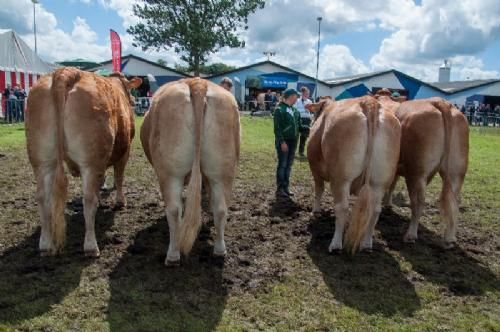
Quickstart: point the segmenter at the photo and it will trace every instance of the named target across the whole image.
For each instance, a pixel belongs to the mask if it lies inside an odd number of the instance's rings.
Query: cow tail
[[[78,80],[80,73],[76,70],[67,68],[63,68],[54,72],[52,76],[52,94],[55,105],[56,146],[57,150],[56,162],[56,166],[52,188],[51,204],[50,231],[56,253],[60,252],[64,246],[66,231],[66,226],[64,212],[67,195],[67,179],[64,170],[64,130],[63,126],[64,110],[64,106],[66,101],[67,93]]]
[[[201,146],[201,140],[204,114],[206,110],[206,104],[207,82],[200,79],[193,79],[189,83],[194,115],[195,152],[190,178],[187,189],[185,209],[182,223],[177,234],[177,239],[180,251],[185,255],[189,254],[196,239],[201,225],[201,185],[202,181],[200,164]]]
[[[451,148],[452,132],[453,128],[452,109],[453,105],[446,101],[440,98],[434,98],[431,103],[440,111],[442,116],[444,129],[444,152],[442,156],[440,168],[443,182],[443,187],[440,198],[440,202],[441,214],[445,216],[449,216],[449,218],[442,218],[448,223],[453,223],[453,220],[458,220],[459,210],[459,199],[455,194],[452,188],[452,182],[450,176],[450,172],[452,171],[452,167],[450,164],[450,154],[453,153]],[[447,225],[447,227],[452,227],[452,225]]]
[[[380,105],[375,99],[368,97],[360,103],[367,120],[368,134],[366,156],[366,165],[363,174],[363,183],[356,202],[353,208],[352,213],[351,221],[346,232],[345,239],[345,246],[348,252],[354,254],[358,249],[362,239],[367,230],[374,212],[375,205],[373,199],[372,189],[370,185],[373,155],[376,134],[379,126],[379,121]]]

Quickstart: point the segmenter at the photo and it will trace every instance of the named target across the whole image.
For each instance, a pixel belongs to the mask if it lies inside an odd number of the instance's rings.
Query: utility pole
[[[37,54],[37,39],[36,22],[36,4],[40,3],[39,2],[39,0],[31,0],[33,4],[33,20],[34,36],[35,54]]]
[[[314,99],[316,99],[318,96],[318,83],[319,65],[319,61],[320,43],[320,39],[321,25],[322,17],[317,17],[318,25],[318,33],[317,52],[317,59],[316,78],[316,82],[315,95]]]

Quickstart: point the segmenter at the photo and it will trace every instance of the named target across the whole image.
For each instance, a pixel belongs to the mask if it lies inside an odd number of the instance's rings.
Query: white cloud
[[[132,7],[135,2],[128,0],[97,0],[100,5],[107,9],[114,10],[123,20],[123,27],[126,29],[132,25],[138,23],[138,18],[133,15]]]
[[[500,7],[497,0],[484,0],[480,1],[464,0],[423,0],[421,6],[416,6],[404,15],[405,19],[386,21],[382,23],[395,30],[390,36],[383,41],[378,52],[371,58],[370,63],[374,69],[382,69],[395,67],[427,80],[437,80],[437,68],[444,59],[451,59],[455,64],[452,69],[453,75],[456,79],[495,77],[499,75],[498,71],[485,70],[483,62],[474,55],[483,51],[494,42],[500,40]]]
[[[210,62],[224,62],[230,65],[241,66],[266,59],[261,53],[268,50],[277,51],[277,56],[272,60],[314,76],[316,71],[317,17],[322,15],[322,43],[319,78],[328,78],[390,68],[395,68],[422,79],[433,81],[437,80],[437,69],[445,57],[453,62],[452,78],[457,79],[499,77],[500,73],[485,67],[478,55],[500,39],[500,7],[497,0],[423,0],[420,6],[412,0],[313,0],[296,5],[293,0],[268,0],[265,8],[249,17],[249,30],[241,32],[247,46],[243,49],[223,49],[210,57]],[[81,57],[97,60],[110,59],[109,44],[99,45],[97,33],[89,26],[84,17],[73,18],[73,30],[69,32],[61,30],[54,14],[47,11],[41,2],[37,7],[37,20],[39,53],[52,61]],[[379,50],[365,63],[354,56],[347,45],[325,44],[325,40],[335,40],[335,36],[346,31],[366,31],[374,29],[381,29],[392,33],[381,42]],[[13,28],[33,46],[32,25],[32,3],[28,0],[3,0],[0,10],[0,28]],[[124,29],[138,22],[132,11],[133,2],[128,0],[70,0],[87,4],[95,3],[107,10],[115,11],[122,20]],[[172,66],[180,61],[178,55],[172,50],[157,52],[144,52],[132,46],[133,37],[122,33],[123,52],[145,56],[154,60],[161,58]]]
[[[84,18],[76,17],[73,21],[73,30],[69,33],[64,31],[58,27],[57,19],[54,14],[46,10],[42,2],[36,6],[37,30],[37,41],[38,51],[47,61],[60,61],[73,58],[86,58],[98,61],[106,59],[110,57],[110,47],[97,44],[98,35],[92,30]],[[0,28],[11,28],[18,32],[25,41],[32,47],[34,47],[33,23],[33,4],[28,0],[4,0],[0,9]]]

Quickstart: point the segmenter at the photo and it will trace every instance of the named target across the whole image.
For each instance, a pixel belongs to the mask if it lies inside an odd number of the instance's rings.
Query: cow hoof
[[[364,247],[366,248],[362,248],[361,247],[360,252],[365,253],[373,253],[373,248],[371,247]]]
[[[329,253],[340,253],[342,250],[342,246],[335,245],[331,244],[328,249]]]
[[[417,238],[417,236],[410,235],[406,234],[408,235],[405,235],[403,239],[404,243],[410,244],[414,244],[416,242]]]
[[[313,217],[320,217],[322,215],[322,211],[320,210],[313,210],[312,213]]]
[[[116,202],[113,208],[114,212],[115,211],[123,210],[126,206],[127,205],[123,202]]]
[[[84,252],[85,256],[86,257],[90,257],[95,258],[100,257],[100,253],[99,249],[95,249],[91,250],[87,250]]]
[[[445,250],[449,250],[455,248],[456,244],[455,242],[445,242],[443,243],[443,247]]]
[[[219,251],[214,249],[213,255],[216,257],[225,257],[227,253],[227,250]]]
[[[176,260],[169,260],[168,257],[165,261],[165,266],[168,267],[173,268],[171,267],[176,267],[180,266],[180,259]]]
[[[55,256],[55,251],[47,249],[43,249],[45,250],[40,250],[40,257],[46,257]]]

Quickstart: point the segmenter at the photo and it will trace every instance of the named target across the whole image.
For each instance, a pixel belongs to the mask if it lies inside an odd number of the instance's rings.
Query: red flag
[[[121,41],[119,36],[117,32],[111,29],[110,30],[110,35],[112,54],[113,71],[118,72],[122,71],[121,70]]]

